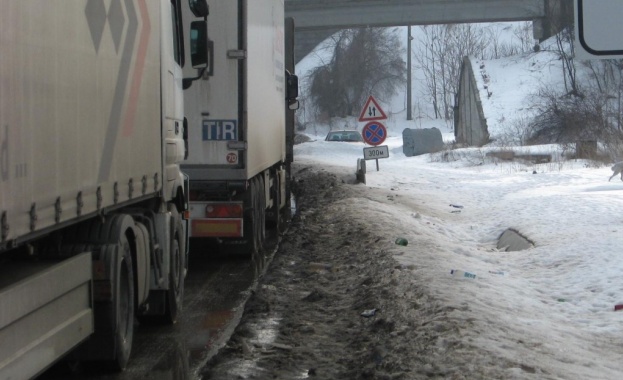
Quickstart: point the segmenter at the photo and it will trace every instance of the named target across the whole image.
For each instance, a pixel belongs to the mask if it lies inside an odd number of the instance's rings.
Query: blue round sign
[[[384,125],[377,121],[373,121],[366,124],[363,128],[362,132],[362,136],[365,142],[370,145],[375,146],[382,144],[385,140],[387,136],[387,131]]]

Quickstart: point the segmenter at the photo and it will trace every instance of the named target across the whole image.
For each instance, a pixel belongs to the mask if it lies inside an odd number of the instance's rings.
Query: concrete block
[[[410,129],[408,128],[403,130],[403,153],[408,157],[437,152],[443,150],[444,147],[442,135],[439,129],[435,128],[415,129]]]

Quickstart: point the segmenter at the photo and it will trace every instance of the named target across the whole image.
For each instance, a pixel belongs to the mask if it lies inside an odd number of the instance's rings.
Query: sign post
[[[383,145],[381,146],[369,147],[363,148],[364,158],[365,160],[374,159],[376,160],[376,166],[378,172],[379,168],[378,158],[389,158],[389,150],[387,145]]]
[[[372,159],[376,159],[376,168],[379,172],[379,158],[389,158],[389,151],[387,146],[378,146],[385,141],[387,135],[387,131],[385,127],[379,120],[384,120],[388,117],[386,115],[376,100],[370,95],[360,114],[359,121],[362,122],[367,122],[362,129],[362,136],[366,144],[374,146],[371,148],[363,148],[364,160]]]
[[[363,138],[366,143],[373,146],[375,148],[364,148],[364,157],[366,160],[375,158],[376,162],[377,171],[379,171],[379,167],[378,158],[388,158],[389,155],[387,146],[379,147],[378,145],[382,144],[385,140],[387,133],[385,126],[379,122],[374,121],[366,124],[362,131]]]

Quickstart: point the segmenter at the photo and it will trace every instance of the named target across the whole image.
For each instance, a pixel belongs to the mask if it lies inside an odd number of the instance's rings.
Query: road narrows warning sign
[[[388,119],[386,115],[373,96],[369,96],[369,97],[364,106],[360,114],[359,121],[362,122],[382,120]]]

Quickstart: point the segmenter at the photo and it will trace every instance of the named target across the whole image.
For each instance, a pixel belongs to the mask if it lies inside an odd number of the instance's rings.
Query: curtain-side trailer
[[[57,1],[23,0],[3,2],[0,14],[0,379],[30,379],[70,352],[74,359],[105,361],[122,370],[129,360],[135,320],[174,322],[180,310],[186,266],[186,225],[180,216],[187,208],[187,182],[179,167],[185,155],[182,74],[184,51],[182,9],[190,7],[195,11],[194,36],[206,36],[206,0],[131,0],[119,1],[69,0]],[[194,43],[194,56],[206,60],[207,50]]]

